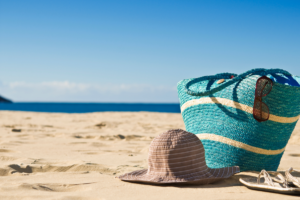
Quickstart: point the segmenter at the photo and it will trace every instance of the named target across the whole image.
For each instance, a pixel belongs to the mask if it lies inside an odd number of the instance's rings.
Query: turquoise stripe
[[[281,149],[285,147],[296,124],[296,122],[292,123],[280,123],[272,121],[258,122],[253,118],[252,114],[230,107],[217,104],[200,104],[198,105],[192,106],[185,109],[182,115],[186,128],[186,130],[195,134],[206,133],[215,134],[256,147],[271,150]]]
[[[206,161],[207,166],[211,168],[220,168],[234,166],[239,166],[241,171],[260,171],[264,169],[268,171],[276,171],[280,162],[281,156],[282,158],[283,153],[276,155],[266,155],[258,154],[225,144],[219,142],[207,140],[202,140],[203,145],[204,145]],[[233,156],[235,155],[239,155],[239,157]]]

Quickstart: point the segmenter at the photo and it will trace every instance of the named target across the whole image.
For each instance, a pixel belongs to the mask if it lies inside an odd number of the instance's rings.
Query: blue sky
[[[114,0],[108,1],[94,0],[25,0],[0,0],[0,94],[15,101],[114,102],[178,102],[176,87],[177,82],[183,79],[225,72],[241,73],[252,68],[281,68],[300,76],[300,1],[279,1],[275,0],[239,1],[211,1],[143,0]]]

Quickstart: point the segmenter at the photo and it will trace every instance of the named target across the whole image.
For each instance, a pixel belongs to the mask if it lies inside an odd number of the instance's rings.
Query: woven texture
[[[145,182],[155,184],[186,183],[184,184],[208,184],[231,176],[234,174],[239,172],[239,167],[229,167],[217,169],[211,169],[207,167],[205,160],[205,155],[204,148],[200,140],[193,134],[179,129],[174,130],[170,130],[160,135],[153,140],[149,148],[148,161],[148,169],[140,170],[122,175],[118,178],[125,181],[140,182]]]
[[[232,166],[240,166],[241,171],[251,170],[260,171],[263,169],[270,171],[276,171],[280,162],[284,149],[299,118],[300,112],[300,81],[299,77],[293,76],[284,70],[276,69],[267,70],[265,69],[255,69],[239,75],[227,73],[191,79],[186,79],[179,82],[177,87],[181,108],[182,115],[187,131],[194,133],[200,138],[204,146],[205,150],[206,164],[211,168],[218,168]],[[262,97],[262,101],[268,106],[270,116],[268,120],[263,122],[256,121],[253,117],[253,108],[255,96],[255,88],[257,80],[261,77],[265,75],[272,78],[273,84],[271,92],[267,96]],[[279,83],[275,80],[281,80],[278,77],[292,83],[297,86]],[[225,81],[219,84],[216,82],[221,79],[225,79]],[[232,75],[236,78],[230,79]]]

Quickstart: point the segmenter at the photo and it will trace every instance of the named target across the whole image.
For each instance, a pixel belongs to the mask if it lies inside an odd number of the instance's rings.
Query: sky
[[[253,68],[279,68],[284,69],[295,75],[300,75],[300,0],[248,0],[241,1],[221,0],[110,0],[19,0],[0,0],[0,95],[18,102],[119,102],[178,103],[176,85],[182,79],[199,77],[224,72],[241,73]]]

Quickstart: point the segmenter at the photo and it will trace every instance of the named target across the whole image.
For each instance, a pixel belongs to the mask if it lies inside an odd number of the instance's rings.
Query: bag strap
[[[245,72],[239,75],[232,73],[222,73],[210,76],[207,76],[196,78],[190,81],[185,84],[185,92],[190,95],[195,96],[206,96],[214,93],[221,90],[230,85],[236,82],[246,78],[248,76],[257,74],[258,75],[264,76],[268,74],[280,73],[284,75],[290,76],[291,74],[288,72],[284,70],[280,69],[270,69],[256,68],[258,69],[253,69]],[[206,80],[217,80],[220,79],[230,79],[228,82],[227,82],[216,87],[212,89],[200,92],[196,92],[189,89],[189,86],[195,83]],[[230,78],[233,76],[235,77],[231,79]]]

